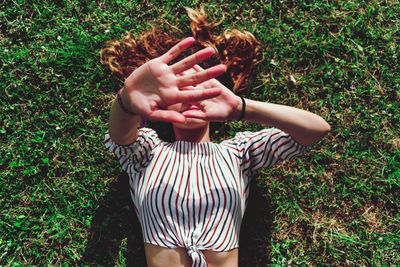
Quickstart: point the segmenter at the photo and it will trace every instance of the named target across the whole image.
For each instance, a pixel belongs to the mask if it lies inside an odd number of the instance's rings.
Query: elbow
[[[322,124],[321,127],[321,131],[324,135],[324,136],[330,132],[331,131],[331,127],[330,124],[329,124],[324,120],[323,126]]]
[[[311,145],[319,141],[324,137],[331,131],[331,127],[326,121],[321,118],[322,121],[318,125],[314,125],[314,129],[310,132],[309,137],[308,135],[309,138],[306,143],[306,145]]]
[[[312,126],[311,126],[317,134],[317,135],[321,136],[321,138],[327,134],[331,131],[331,127],[330,124],[325,121],[325,119],[315,114],[313,115],[315,116],[314,119],[312,121]]]
[[[307,127],[312,133],[321,138],[323,137],[331,131],[331,127],[329,123],[323,118],[320,116],[316,114],[310,113],[310,117],[308,118]]]
[[[330,124],[328,124],[324,119],[323,121],[318,128],[317,133],[317,140],[315,141],[318,141],[324,137],[331,131],[331,127]]]
[[[304,146],[310,146],[319,141],[331,131],[331,127],[322,117],[318,116],[314,117],[312,121],[304,128],[297,131],[291,132],[291,135],[293,139],[299,143]]]

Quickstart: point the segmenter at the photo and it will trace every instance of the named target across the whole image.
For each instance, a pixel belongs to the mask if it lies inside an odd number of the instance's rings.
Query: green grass
[[[313,266],[393,266],[400,261],[400,216],[399,212],[400,186],[400,95],[399,46],[400,6],[397,1],[349,1],[208,1],[204,7],[218,19],[224,14],[225,19],[220,29],[234,27],[252,32],[263,42],[265,60],[255,76],[246,97],[293,106],[314,112],[325,118],[332,126],[332,132],[319,143],[312,146],[307,154],[263,172],[257,180],[258,191],[245,222],[240,260],[241,266],[282,266],[286,265]],[[103,146],[103,137],[106,129],[112,95],[121,82],[111,76],[99,62],[99,49],[107,40],[118,38],[127,31],[138,34],[157,21],[165,20],[189,32],[184,6],[199,7],[199,1],[170,1],[163,3],[156,1],[37,1],[12,0],[0,2],[0,141],[0,265],[10,266],[81,265],[87,264],[108,266],[145,265],[139,228],[129,208],[130,202],[122,172],[116,160]],[[260,128],[256,125],[233,123],[230,135],[236,130]],[[288,75],[293,75],[297,81],[296,87],[288,83]]]

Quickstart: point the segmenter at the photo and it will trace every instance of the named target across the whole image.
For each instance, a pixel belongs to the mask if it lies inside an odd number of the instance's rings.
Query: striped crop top
[[[207,264],[202,250],[227,251],[238,247],[240,228],[247,203],[251,178],[258,169],[271,166],[281,160],[288,159],[305,152],[307,147],[298,143],[288,134],[276,128],[270,128],[255,132],[238,132],[234,138],[226,140],[218,144],[210,142],[202,143],[194,143],[186,141],[165,142],[159,139],[155,131],[148,128],[139,128],[137,140],[130,145],[118,145],[111,139],[108,130],[104,137],[105,146],[116,155],[123,169],[129,175],[130,192],[134,203],[135,211],[140,222],[143,234],[144,242],[168,248],[185,247],[192,261],[192,266],[205,267]]]

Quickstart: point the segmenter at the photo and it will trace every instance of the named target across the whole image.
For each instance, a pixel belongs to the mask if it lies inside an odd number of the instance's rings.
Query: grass
[[[307,154],[262,172],[258,179],[243,228],[240,261],[241,266],[305,266],[392,266],[400,262],[400,216],[399,212],[400,160],[400,113],[399,30],[400,4],[396,1],[351,1],[206,1],[205,8],[217,19],[226,16],[221,28],[234,27],[252,32],[263,42],[265,61],[259,69],[246,96],[255,99],[294,106],[314,112],[325,118],[332,127],[331,133],[319,143],[312,146]],[[99,49],[108,40],[118,38],[128,30],[137,35],[155,22],[164,20],[189,32],[183,6],[198,7],[200,1],[107,1],[85,2],[72,0],[64,1],[13,0],[0,2],[0,110],[0,206],[0,266],[50,265],[141,266],[145,264],[139,225],[132,214],[124,176],[115,158],[104,149],[103,143],[113,92],[122,83],[110,75],[99,62]],[[257,125],[234,123],[231,130],[258,129]],[[289,84],[290,74],[297,80],[296,85]]]

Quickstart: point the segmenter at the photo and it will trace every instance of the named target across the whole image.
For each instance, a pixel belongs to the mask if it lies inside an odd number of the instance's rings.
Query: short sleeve
[[[244,173],[252,173],[261,168],[272,166],[278,162],[283,160],[290,159],[296,156],[305,153],[307,146],[301,144],[294,140],[288,133],[276,128],[270,128],[255,132],[238,132],[234,138],[224,141],[223,143],[231,148],[240,159],[242,169]]]
[[[147,128],[140,128],[138,131],[138,137],[133,143],[126,145],[120,145],[114,142],[111,138],[107,129],[104,139],[104,143],[106,147],[111,152],[117,156],[123,170],[127,172],[127,173],[140,172],[140,170],[148,166],[153,156],[154,148],[161,142],[157,134],[153,129]]]

